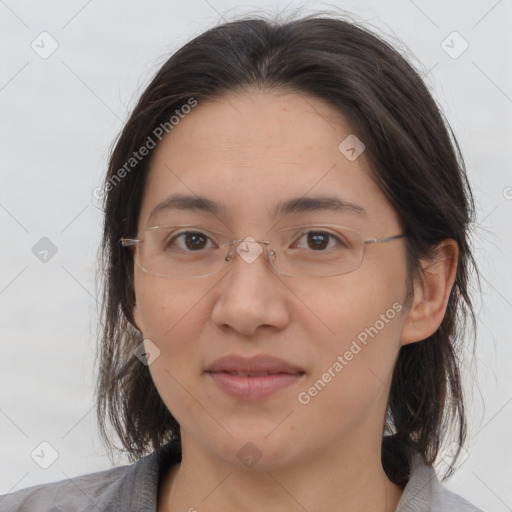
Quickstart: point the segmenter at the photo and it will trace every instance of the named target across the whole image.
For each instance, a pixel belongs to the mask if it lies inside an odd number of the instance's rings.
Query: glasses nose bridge
[[[250,236],[248,236],[243,239],[235,239],[228,242],[229,248],[228,252],[224,260],[226,262],[231,262],[235,259],[236,255],[247,263],[252,263],[258,259],[263,252],[266,252],[265,257],[272,268],[273,266],[271,260],[271,251],[269,251],[269,245],[271,244],[271,240],[260,240]]]

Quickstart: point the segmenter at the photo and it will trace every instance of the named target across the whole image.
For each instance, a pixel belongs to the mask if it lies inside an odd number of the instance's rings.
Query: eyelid
[[[312,232],[319,232],[328,234],[335,237],[338,237],[342,235],[342,233],[338,232],[336,228],[340,228],[356,232],[350,228],[345,228],[347,227],[339,225],[319,224],[308,224],[308,225],[284,228],[277,233],[282,232],[288,231],[297,230],[297,234],[303,235]]]
[[[208,240],[220,246],[225,244],[230,241],[230,236],[218,231],[197,226],[156,226],[149,229],[166,228],[175,228],[166,237],[170,241],[174,241],[186,234],[191,233],[198,233],[206,236]]]
[[[323,232],[342,241],[340,237],[340,233],[337,233],[336,228],[343,228],[352,231],[356,231],[351,228],[339,225],[317,223],[319,224],[309,224],[292,226],[279,229],[264,236],[264,238],[273,238],[280,234],[296,230],[294,237],[298,236],[302,236],[312,231],[318,231]],[[221,240],[223,244],[230,241],[238,239],[231,235],[217,230],[195,225],[166,225],[165,224],[149,227],[146,231],[167,228],[175,228],[171,235],[174,237],[190,232],[198,232],[206,235],[210,238],[217,238]],[[244,238],[243,236],[240,240]]]
[[[330,238],[330,241],[334,241],[339,246],[346,246],[350,243],[338,233],[333,232],[327,229],[323,229],[322,230],[323,226],[318,226],[319,229],[312,229],[311,227],[300,231],[297,235],[295,235],[292,241],[294,243],[298,243],[302,238],[310,233],[319,233]]]
[[[173,235],[178,233],[183,234],[181,233],[191,232],[210,233],[228,238],[229,240],[229,235],[219,231],[208,228],[195,225],[170,225],[159,225],[150,227],[145,231],[148,231],[165,228],[169,229],[173,228]]]

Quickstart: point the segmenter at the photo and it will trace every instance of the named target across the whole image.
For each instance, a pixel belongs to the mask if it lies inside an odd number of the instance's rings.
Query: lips
[[[297,382],[305,373],[301,368],[277,358],[270,356],[262,355],[246,358],[241,356],[231,355],[216,360],[206,368],[205,372],[215,383],[220,390],[234,398],[245,400],[255,400],[267,398],[281,390]]]
[[[274,374],[283,373],[288,374],[305,373],[302,369],[296,366],[274,357],[265,355],[260,355],[249,358],[233,355],[223,357],[215,361],[206,368],[206,372],[213,372],[215,373],[224,372],[236,374],[245,374],[249,375],[262,374]]]

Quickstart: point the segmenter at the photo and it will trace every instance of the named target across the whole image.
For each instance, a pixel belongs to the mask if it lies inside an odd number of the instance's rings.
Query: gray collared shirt
[[[41,512],[45,511],[102,512],[157,512],[157,506],[159,479],[171,465],[179,462],[181,458],[179,449],[169,444],[129,465],[76,477],[53,483],[34,486],[0,497],[0,511],[5,512]],[[418,454],[411,465],[411,475],[403,493],[396,512],[483,512],[460,497],[450,492],[441,485],[433,469],[427,466]]]

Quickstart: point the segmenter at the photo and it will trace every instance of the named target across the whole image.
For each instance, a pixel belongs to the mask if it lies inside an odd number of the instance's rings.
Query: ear
[[[434,250],[435,258],[421,261],[423,272],[415,281],[414,286],[413,297],[403,329],[401,341],[405,345],[426,339],[437,330],[444,317],[449,297],[455,280],[459,253],[457,243],[452,239],[445,239]]]

